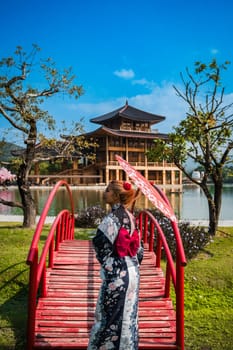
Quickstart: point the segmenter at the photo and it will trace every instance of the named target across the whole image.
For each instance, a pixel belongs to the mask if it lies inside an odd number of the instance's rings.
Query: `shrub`
[[[196,256],[200,250],[204,248],[206,244],[210,241],[210,237],[207,231],[207,228],[200,226],[193,226],[186,222],[180,222],[178,226],[183,244],[185,253],[187,259],[190,259]],[[75,227],[84,228],[94,228],[98,226],[98,225],[106,214],[106,211],[100,206],[94,206],[81,211],[76,215],[75,220]],[[155,209],[150,211],[155,217],[160,225],[165,235],[173,257],[175,260],[176,252],[176,244],[174,235],[171,224],[169,219],[165,217],[157,210]],[[137,216],[139,212],[138,210],[135,214]],[[155,239],[157,233],[155,230]]]
[[[180,222],[178,225],[180,233],[184,248],[185,254],[187,259],[190,259],[196,256],[200,250],[202,250],[205,246],[210,240],[211,238],[209,235],[206,227],[198,226],[193,226],[189,224],[191,223],[185,222]],[[176,252],[176,244],[174,235],[172,227],[169,219],[165,217],[157,210],[151,210],[151,212],[155,217],[160,225],[165,235],[173,257],[175,260]],[[157,234],[155,231],[155,235]]]
[[[98,225],[106,214],[106,211],[100,206],[92,206],[94,207],[90,207],[85,210],[83,210],[76,214],[75,219],[75,227],[84,228],[94,228],[98,226]]]

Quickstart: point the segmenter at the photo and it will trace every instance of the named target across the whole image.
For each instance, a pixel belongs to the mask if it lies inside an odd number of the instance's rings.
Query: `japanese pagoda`
[[[106,184],[111,180],[115,179],[122,180],[128,180],[127,175],[120,167],[114,156],[118,154],[137,169],[145,177],[150,181],[160,185],[180,186],[182,183],[182,173],[174,164],[164,162],[160,163],[156,162],[148,162],[146,154],[154,145],[153,139],[167,139],[167,135],[159,133],[157,129],[151,127],[165,120],[165,117],[143,111],[131,106],[127,102],[124,106],[104,115],[89,120],[101,126],[90,133],[85,134],[85,138],[94,140],[98,145],[95,150],[96,158],[94,162],[82,166],[82,174],[79,183],[87,184],[95,178],[98,184]]]

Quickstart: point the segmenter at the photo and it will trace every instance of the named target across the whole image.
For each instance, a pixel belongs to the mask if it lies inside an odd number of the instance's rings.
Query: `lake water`
[[[202,191],[199,187],[187,185],[183,185],[182,192],[171,192],[170,190],[166,190],[166,194],[172,205],[178,219],[187,220],[208,220],[208,210],[207,201]],[[86,187],[85,189],[77,188],[72,188],[72,192],[74,200],[75,212],[77,212],[91,206],[99,205],[104,206],[102,199],[104,189],[94,189]],[[233,185],[225,185],[223,190],[222,205],[220,220],[233,220]],[[40,214],[51,190],[51,188],[32,188],[32,193],[37,205],[37,214]],[[62,209],[64,208],[64,203],[67,203],[68,196],[65,189],[61,188],[57,194],[49,215],[54,216]],[[19,200],[18,190],[10,187],[6,190],[0,189],[0,197],[12,201]],[[0,204],[0,214],[5,215],[22,215],[22,211],[18,208],[7,207]],[[153,208],[153,205],[142,195],[137,202],[136,208]]]

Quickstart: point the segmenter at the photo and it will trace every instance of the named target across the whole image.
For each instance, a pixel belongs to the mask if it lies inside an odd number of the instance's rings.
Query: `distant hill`
[[[8,162],[14,157],[11,153],[11,151],[16,150],[21,150],[24,148],[15,144],[7,142],[4,142],[4,144],[0,146],[0,162]]]

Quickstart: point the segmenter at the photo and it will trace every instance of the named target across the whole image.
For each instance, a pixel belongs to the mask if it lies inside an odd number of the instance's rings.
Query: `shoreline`
[[[0,222],[9,222],[22,223],[23,219],[23,216],[21,215],[0,215]],[[190,223],[190,225],[195,226],[202,226],[207,227],[209,221],[207,220],[203,220],[199,219],[201,220],[179,220],[179,222]],[[233,220],[219,220],[219,227],[233,227]],[[47,218],[46,216],[45,224],[51,224],[55,220],[56,216],[48,216]],[[36,219],[36,223],[38,223],[40,216],[37,216]]]
[[[106,190],[104,189],[108,186],[105,184],[98,184],[96,185],[69,185],[70,189],[73,190],[99,190]],[[169,190],[172,192],[182,192],[183,190],[184,185],[161,185],[157,185],[158,188],[162,189]],[[32,191],[37,190],[45,190],[50,191],[55,187],[53,186],[30,186],[30,188]],[[16,186],[12,186],[6,187],[0,186],[0,190],[4,191],[18,190],[18,187]],[[61,190],[66,190],[66,187],[62,186],[58,189]],[[191,186],[189,185],[185,185],[186,186]]]
[[[200,187],[196,184],[192,183],[182,183],[181,185],[179,184],[175,184],[171,185],[171,184],[160,185],[156,185],[158,188],[172,190],[176,190],[173,192],[182,192],[183,187],[192,187],[196,188]],[[70,185],[69,183],[69,187],[72,189],[91,190],[96,189],[100,190],[105,189],[107,185],[104,183],[99,183],[101,184],[97,184],[83,185],[82,184],[76,185]],[[32,190],[38,190],[42,189],[47,190],[52,190],[54,187],[54,185],[50,185],[44,186],[46,185],[41,185],[35,186],[37,185],[34,185],[30,186],[31,191]],[[4,187],[5,186],[0,185],[0,190],[5,190],[18,189],[18,185],[12,185]],[[233,187],[233,183],[226,183],[222,185],[224,185],[228,187]],[[58,189],[66,189],[66,187],[62,186]]]
[[[106,187],[102,182],[101,184],[91,185],[85,186],[87,185],[78,185],[74,186],[70,185],[71,190],[79,190],[83,191],[94,190],[104,191]],[[16,222],[23,223],[23,216],[18,214],[12,214],[0,214],[0,222]],[[205,219],[180,219],[179,222],[189,223],[192,225],[204,226],[204,227],[208,226],[209,220]],[[198,185],[192,184],[182,184],[181,187],[171,186],[172,185],[160,186],[167,189],[173,192],[183,192],[184,187],[195,187]],[[219,220],[219,227],[233,227],[233,219],[229,218],[225,219]],[[32,191],[35,190],[45,190],[50,191],[55,187],[52,185],[50,186],[31,186]],[[17,189],[19,187],[12,185],[6,188],[0,185],[0,190],[4,190],[8,191]],[[46,218],[45,223],[49,224],[53,222],[56,216],[50,216]],[[38,223],[40,217],[39,214],[36,218],[36,223]],[[67,187],[61,187],[60,190],[65,190]]]

